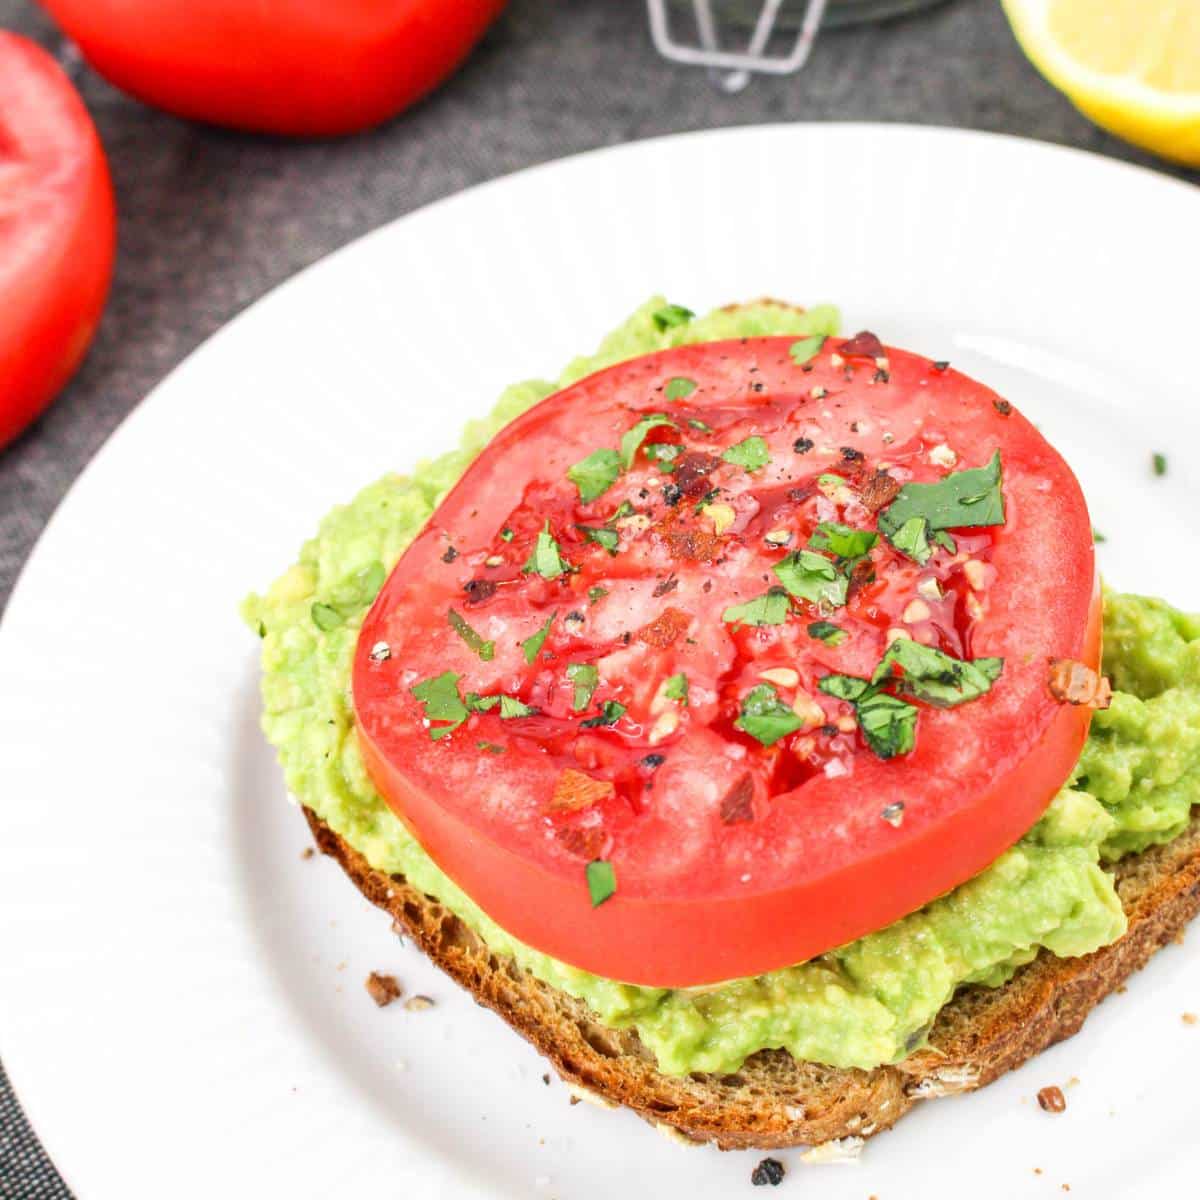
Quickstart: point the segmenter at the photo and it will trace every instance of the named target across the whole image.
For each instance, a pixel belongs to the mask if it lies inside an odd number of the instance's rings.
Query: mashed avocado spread
[[[351,661],[360,623],[385,576],[445,493],[497,429],[567,383],[620,360],[684,343],[748,335],[836,333],[837,311],[822,307],[803,313],[770,302],[720,312],[662,327],[663,300],[655,298],[603,341],[595,355],[575,360],[557,382],[529,381],[508,388],[489,417],[468,425],[460,448],[417,468],[411,476],[386,476],[328,515],[295,564],[266,593],[246,600],[243,613],[263,639],[264,731],[277,748],[290,790],[379,870],[400,874],[455,912],[489,944],[544,981],[582,999],[611,1027],[635,1027],[665,1073],[733,1072],[757,1049],[783,1046],[796,1058],[842,1067],[868,1068],[902,1059],[920,1044],[938,1011],[964,983],[1000,985],[1043,948],[1062,956],[1083,955],[1121,936],[1126,922],[1110,877],[1099,865],[1177,836],[1200,798],[1200,618],[1181,614],[1158,600],[1111,594],[1105,598],[1105,668],[1117,690],[1110,710],[1097,713],[1075,777],[1027,834],[980,875],[895,924],[801,965],[701,989],[651,989],[598,977],[535,951],[492,922],[433,862],[372,788],[358,753],[350,691]]]

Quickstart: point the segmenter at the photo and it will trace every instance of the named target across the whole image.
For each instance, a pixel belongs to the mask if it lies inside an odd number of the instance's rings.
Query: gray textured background
[[[120,216],[120,250],[114,289],[96,342],[82,370],[48,414],[0,457],[0,610],[48,516],[80,470],[125,415],[183,357],[246,305],[293,272],[381,223],[479,181],[573,152],[675,131],[780,120],[851,120],[911,121],[1009,132],[1096,150],[1126,160],[1158,165],[1091,126],[1037,76],[1013,42],[996,0],[958,0],[925,14],[868,29],[828,34],[799,78],[757,81],[736,98],[720,95],[699,72],[666,66],[649,45],[642,0],[516,0],[461,73],[434,97],[377,132],[335,142],[301,144],[224,133],[179,122],[126,99],[78,64],[71,68],[98,125],[112,168]],[[0,1067],[0,1197],[10,1200],[58,1200],[69,1195],[24,1124]],[[64,49],[50,22],[22,0],[0,0],[0,26],[33,36],[58,54]]]

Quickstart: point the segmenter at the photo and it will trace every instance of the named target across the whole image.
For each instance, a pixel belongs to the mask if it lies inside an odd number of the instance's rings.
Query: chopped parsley
[[[516,698],[503,693],[499,698],[500,708],[499,714],[501,719],[505,720],[530,716],[535,714],[536,710],[520,701]]]
[[[569,566],[562,558],[558,544],[550,532],[549,520],[537,536],[538,537],[533,551],[522,569],[523,573],[536,573],[547,579],[554,579],[568,572]]]
[[[821,522],[817,526],[809,542],[810,548],[817,551],[827,551],[841,559],[857,559],[867,554],[878,541],[878,535],[875,531],[860,530],[835,522]]]
[[[983,527],[1003,525],[1005,521],[1000,454],[998,450],[986,466],[951,473],[933,484],[906,483],[890,505],[879,514],[879,530],[897,549],[920,562],[928,558],[928,536],[931,532],[963,527]],[[913,522],[924,522],[920,527]],[[924,552],[925,558],[916,558]]]
[[[652,413],[642,418],[622,436],[620,446],[620,460],[626,469],[632,466],[640,447],[651,430],[662,427],[678,428],[673,419],[664,413]]]
[[[572,663],[567,666],[566,673],[573,686],[573,711],[577,713],[586,710],[599,683],[599,672],[594,663]]]
[[[596,908],[616,893],[616,879],[613,865],[605,860],[597,859],[588,863],[585,869],[585,874],[592,907]]]
[[[694,380],[686,377],[676,376],[667,382],[664,393],[667,400],[672,401],[684,399],[693,393],[698,386]]]
[[[311,616],[316,627],[324,632],[329,632],[343,624],[345,618],[337,608],[325,603],[317,602],[311,606]]]
[[[703,433],[713,433],[712,427],[702,420],[695,418],[689,418],[687,424],[692,428]]]
[[[894,547],[900,552],[921,565],[926,564],[933,552],[928,539],[929,527],[928,519],[922,517],[912,517],[901,526],[890,539]]]
[[[781,701],[775,688],[766,682],[753,687],[743,698],[740,716],[735,722],[735,727],[766,746],[772,745],[778,740],[802,727],[804,722],[792,709]]]
[[[689,682],[686,674],[681,672],[670,677],[666,682],[663,693],[665,698],[678,701],[686,707],[688,703],[689,689]]]
[[[616,530],[608,528],[600,528],[576,525],[576,529],[583,533],[586,541],[600,545],[611,555],[617,555],[619,546],[619,536]]]
[[[872,685],[877,686],[894,679],[899,689],[926,703],[939,708],[952,707],[977,699],[988,692],[1002,673],[1004,660],[995,656],[969,660],[959,660],[937,649],[902,637],[892,643],[872,676]]]
[[[495,743],[484,740],[479,740],[476,745],[477,750],[488,753],[498,755],[505,752],[505,747]]]
[[[526,663],[532,665],[536,660],[543,647],[557,613],[551,613],[543,626],[531,636],[520,643]]]
[[[963,661],[909,639],[899,639],[890,646],[869,680],[852,676],[832,674],[821,679],[817,686],[824,693],[852,704],[867,744],[878,757],[888,759],[911,752],[915,745],[918,710],[913,704],[882,690],[890,683],[917,699],[937,707],[952,707],[978,698],[989,691],[1003,669],[1003,659],[991,658]]]
[[[580,723],[580,728],[594,728],[614,725],[626,711],[626,706],[618,702],[609,700],[603,703],[599,714]]]
[[[810,550],[800,550],[789,554],[771,568],[789,594],[814,604],[825,603],[835,607],[843,606],[846,602],[848,591],[848,578],[829,557]]]
[[[1168,470],[1168,461],[1166,455],[1160,452],[1155,452],[1152,457],[1152,467],[1154,475],[1158,477],[1162,477],[1166,475]]]
[[[804,365],[813,359],[822,348],[826,340],[826,336],[821,333],[794,341],[789,348],[789,353],[796,365]]]
[[[767,592],[745,603],[728,607],[722,612],[722,620],[729,623],[739,623],[754,626],[780,625],[785,622],[791,606],[787,593],[783,588],[773,587]]]
[[[682,454],[684,449],[682,445],[670,443],[652,443],[645,446],[646,457],[657,464],[661,472],[668,473],[674,471],[674,460]]]
[[[848,635],[844,629],[830,622],[822,620],[809,623],[806,630],[809,636],[821,641],[833,648],[843,643]]]
[[[506,527],[501,530],[499,535],[501,540],[507,543],[512,541],[514,537],[514,533],[512,529]]]
[[[494,658],[495,648],[494,642],[484,640],[480,634],[470,626],[466,620],[452,607],[447,614],[448,623],[470,649],[476,653],[482,661],[490,661]]]
[[[437,740],[448,735],[468,718],[469,710],[459,694],[458,687],[459,675],[451,670],[420,682],[412,686],[411,693],[423,705],[425,719],[431,723],[435,721],[450,723],[435,727],[431,725],[429,732],[431,740]]]
[[[594,451],[568,469],[567,476],[577,486],[581,503],[589,503],[605,493],[616,482],[621,470],[621,456],[614,450],[606,448]]]
[[[771,459],[767,444],[761,436],[751,435],[742,441],[727,448],[720,457],[725,461],[749,471],[758,470],[770,463]]]
[[[590,604],[594,604],[608,594],[608,589],[598,585],[589,587],[587,594],[588,598]]]
[[[674,304],[668,304],[657,310],[652,315],[653,323],[659,331],[664,331],[670,328],[687,324],[695,316],[694,312],[682,306]]]

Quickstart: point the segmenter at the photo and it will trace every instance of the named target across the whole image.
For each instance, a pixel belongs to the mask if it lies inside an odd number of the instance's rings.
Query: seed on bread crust
[[[382,1008],[387,1006],[399,998],[402,994],[402,989],[395,976],[378,972],[372,972],[365,981],[366,990],[378,1007]]]

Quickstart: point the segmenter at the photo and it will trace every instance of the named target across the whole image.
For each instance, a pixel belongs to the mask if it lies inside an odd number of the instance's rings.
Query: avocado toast
[[[953,884],[937,888],[917,904],[880,896],[900,905],[892,918],[825,942],[822,952],[689,977],[691,944],[643,986],[614,982],[634,973],[588,969],[527,945],[453,872],[443,873],[379,795],[363,762],[349,682],[356,645],[368,654],[381,642],[358,631],[388,572],[495,429],[556,390],[539,382],[510,390],[489,425],[469,430],[465,449],[421,470],[412,480],[384,480],[330,519],[296,566],[246,613],[264,638],[266,727],[323,850],[336,856],[370,900],[390,910],[439,964],[538,1046],[573,1083],[690,1137],[727,1146],[776,1146],[868,1135],[889,1125],[919,1098],[978,1086],[1077,1028],[1088,1010],[1179,929],[1196,907],[1195,831],[1188,818],[1197,791],[1197,624],[1157,602],[1112,596],[1106,600],[1107,670],[1118,690],[1111,708],[1098,711],[1078,766],[1078,744],[1054,788],[1071,780],[1046,809],[1046,798]],[[565,385],[611,363],[680,343],[782,334],[808,346],[832,334],[832,314],[763,302],[698,319],[655,300],[562,379]],[[803,626],[836,644],[852,610],[824,592]],[[779,598],[771,590],[736,607],[733,636],[759,636]],[[878,704],[932,740],[937,713],[878,690]],[[799,697],[787,710],[788,736],[855,739],[853,719],[803,728]],[[458,690],[439,708],[425,703],[426,736],[453,743]],[[763,796],[733,779],[733,834],[763,815]],[[723,498],[694,497],[714,530],[739,498],[735,480]],[[606,736],[620,734],[627,707],[612,699],[592,717]],[[687,478],[660,440],[647,443],[667,483]],[[851,511],[825,473],[825,492],[795,502]],[[489,756],[513,727],[494,723],[495,738],[471,734],[471,746]],[[951,447],[940,441],[928,449],[941,477],[954,476]],[[722,460],[748,473],[761,470],[753,445]],[[840,778],[823,744],[804,750],[829,780]],[[833,574],[853,583],[852,555],[827,554]],[[839,448],[847,478],[864,456],[849,444]],[[859,746],[867,771],[889,761],[873,746]],[[787,668],[769,666],[772,692],[788,690]],[[977,942],[969,933],[983,911],[994,935]],[[824,538],[863,534],[826,518]],[[691,375],[674,375],[667,383],[686,402]],[[692,716],[704,697],[699,668],[692,673]],[[617,860],[614,889],[618,904],[630,874]],[[870,379],[888,374],[868,341]],[[601,917],[620,911],[610,892],[593,911]],[[580,824],[597,811],[588,803],[564,818]],[[795,566],[813,564],[783,543],[777,547]],[[927,551],[894,532],[916,563]],[[480,728],[490,719],[485,708],[461,721]],[[653,742],[641,746],[639,762],[662,756]],[[983,711],[989,689],[978,683],[971,700]],[[610,862],[599,842],[581,860]],[[913,752],[898,743],[883,745],[900,761]],[[602,536],[598,556],[628,535]],[[544,634],[533,657],[555,653]],[[1115,888],[1101,862],[1117,862]],[[481,623],[464,602],[468,630]],[[684,424],[660,399],[667,421]]]

